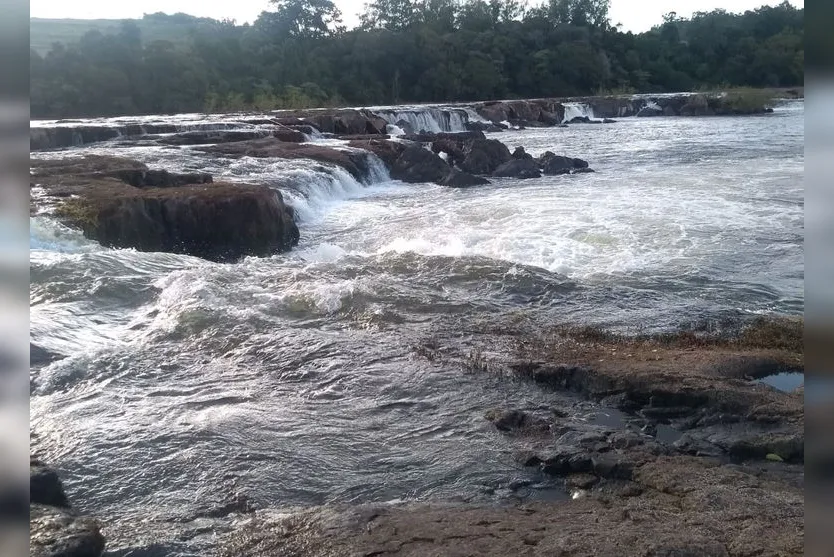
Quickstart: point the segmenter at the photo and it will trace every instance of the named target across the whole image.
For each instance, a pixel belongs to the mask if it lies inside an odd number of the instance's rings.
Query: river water
[[[224,527],[209,516],[238,495],[261,507],[289,508],[316,504],[423,499],[495,500],[560,497],[555,485],[520,468],[513,459],[513,447],[483,416],[495,406],[543,411],[556,405],[582,420],[591,412],[582,403],[494,373],[481,372],[464,356],[476,332],[521,317],[545,324],[594,323],[636,333],[699,326],[714,329],[758,315],[803,313],[804,106],[799,102],[780,105],[773,115],[726,118],[625,118],[614,124],[507,131],[490,136],[536,155],[548,150],[588,160],[597,173],[526,180],[496,179],[492,185],[463,190],[390,181],[381,165],[363,184],[341,171],[302,161],[216,158],[190,148],[162,147],[146,142],[110,142],[36,156],[51,157],[85,153],[120,154],[172,171],[201,170],[226,180],[265,183],[281,189],[299,212],[301,243],[290,253],[222,265],[180,255],[105,249],[43,215],[31,218],[31,337],[32,343],[61,357],[53,362],[33,362],[31,374],[31,426],[34,449],[59,471],[79,509],[103,519],[111,555],[203,555]]]

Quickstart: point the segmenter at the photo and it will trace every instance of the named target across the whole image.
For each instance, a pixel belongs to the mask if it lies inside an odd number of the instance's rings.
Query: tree
[[[548,9],[548,13],[552,21],[557,24],[579,26],[577,27],[589,26],[587,27],[606,28],[609,24],[609,0],[550,0]]]
[[[341,29],[341,12],[331,0],[270,0],[276,7],[276,12],[269,17],[274,29],[280,34],[297,38],[318,39],[328,36]]]

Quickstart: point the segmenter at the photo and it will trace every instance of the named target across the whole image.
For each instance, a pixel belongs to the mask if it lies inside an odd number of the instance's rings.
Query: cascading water
[[[459,132],[466,131],[469,118],[467,111],[463,109],[445,109],[429,107],[395,111],[380,110],[375,113],[385,120],[390,124],[397,125],[401,121],[407,122],[416,133],[425,132],[435,133],[446,132]]]
[[[562,123],[568,123],[577,118],[586,118],[593,121],[595,119],[592,107],[585,103],[571,102],[569,103],[563,103],[564,111],[564,115]]]

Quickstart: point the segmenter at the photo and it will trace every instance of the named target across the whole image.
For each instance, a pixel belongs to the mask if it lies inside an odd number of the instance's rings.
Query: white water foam
[[[468,113],[462,109],[446,109],[427,107],[427,108],[399,111],[377,111],[376,113],[390,124],[396,125],[400,121],[408,122],[415,133],[426,132],[434,133],[447,132],[461,132],[467,130]]]
[[[591,107],[586,103],[565,103],[563,104],[565,112],[562,123],[567,123],[576,118],[587,118],[591,120],[595,119],[592,107]]]
[[[102,249],[98,243],[84,237],[81,231],[70,228],[47,216],[36,216],[30,218],[30,250],[35,251],[65,253],[83,253]]]

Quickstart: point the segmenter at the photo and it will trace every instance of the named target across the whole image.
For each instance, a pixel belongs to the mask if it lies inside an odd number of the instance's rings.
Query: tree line
[[[356,29],[346,29],[332,0],[272,0],[273,10],[262,13],[253,24],[236,25],[233,21],[201,20],[182,38],[144,42],[137,24],[127,19],[115,34],[92,30],[72,44],[55,43],[45,56],[31,51],[31,114],[34,119],[164,113],[481,100],[640,92],[668,92],[732,86],[784,87],[804,84],[804,11],[785,3],[736,14],[720,10],[697,13],[687,20],[669,12],[653,30],[639,34],[623,32],[609,21],[608,0],[552,0],[530,9],[520,0],[374,0],[367,4]],[[155,14],[145,17],[186,19],[191,16]]]

